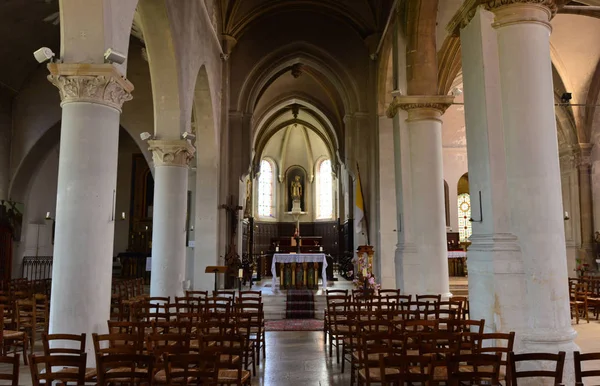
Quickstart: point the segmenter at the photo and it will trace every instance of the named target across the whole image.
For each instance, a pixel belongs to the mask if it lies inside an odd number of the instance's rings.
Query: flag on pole
[[[362,224],[364,217],[364,205],[362,192],[362,188],[360,179],[360,175],[358,172],[357,176],[355,192],[355,197],[354,220],[355,233],[362,233]]]

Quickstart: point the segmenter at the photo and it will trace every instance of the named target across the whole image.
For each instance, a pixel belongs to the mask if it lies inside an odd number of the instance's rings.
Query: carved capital
[[[154,167],[165,166],[189,167],[191,161],[194,157],[195,149],[188,140],[148,140],[149,149],[153,154]]]
[[[396,114],[398,109],[406,110],[409,114],[408,120],[411,121],[423,119],[439,119],[452,103],[454,98],[453,96],[440,95],[438,96],[394,96],[393,100],[387,110],[386,113],[388,117],[393,118]]]
[[[557,12],[558,8],[556,0],[465,0],[460,8],[448,24],[446,29],[450,35],[458,36],[461,29],[467,26],[474,16],[478,7],[481,6],[490,11],[494,12],[496,17],[494,27],[510,24],[532,22],[539,22],[550,28],[549,22]]]
[[[50,72],[47,79],[60,90],[61,102],[61,106],[67,103],[80,102],[87,102],[101,104],[108,106],[120,111],[124,102],[132,99],[131,93],[134,89],[133,85],[118,72],[112,64],[75,64],[51,63],[47,65]]]
[[[514,24],[525,23],[537,23],[551,29],[550,21],[556,13],[558,8],[555,0],[487,0],[486,4],[486,8],[495,13],[495,21],[492,25],[496,28]]]

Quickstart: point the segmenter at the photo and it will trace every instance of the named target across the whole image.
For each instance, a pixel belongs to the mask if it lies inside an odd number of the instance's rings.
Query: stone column
[[[153,154],[153,160],[155,168],[154,210],[153,217],[152,244],[151,283],[150,292],[151,296],[182,296],[185,277],[186,247],[186,227],[188,176],[188,169],[195,150],[188,140],[178,139],[174,140],[148,140],[149,149]]]
[[[131,98],[132,84],[121,76],[111,64],[52,64],[47,65],[50,71],[48,78],[59,90],[62,102],[62,116],[56,214],[56,224],[49,333],[86,333],[88,338],[86,348],[89,364],[95,363],[91,338],[93,332],[103,333],[107,331],[106,321],[110,316],[110,307],[114,229],[119,127],[119,121],[122,104]]]
[[[594,245],[593,203],[593,199],[591,175],[592,168],[591,163],[591,156],[592,144],[579,144],[579,154],[577,166],[579,176],[579,190],[580,212],[581,234],[581,243],[580,256],[592,269],[596,268]]]
[[[397,96],[395,102],[400,108],[408,112],[407,123],[410,147],[410,171],[414,241],[416,247],[420,269],[418,294],[441,294],[445,297],[450,296],[447,256],[447,247],[445,221],[445,208],[443,178],[442,143],[441,135],[442,125],[441,116],[450,105],[454,97],[448,96]],[[403,272],[404,277],[407,277],[408,272]]]
[[[468,253],[470,314],[472,319],[486,319],[486,332],[503,332],[516,331],[518,337],[525,328],[525,305],[523,301],[526,292],[522,258],[516,236],[511,233],[509,203],[507,199],[506,160],[504,149],[504,130],[502,113],[498,51],[496,31],[491,27],[494,17],[493,13],[479,8],[470,23],[460,31],[465,103],[465,113],[469,179],[473,224],[473,232]]]
[[[550,20],[556,8],[553,0],[511,0],[496,0],[489,3],[495,15],[494,27],[497,34],[503,115],[507,181],[512,231],[519,240],[522,252],[527,289],[526,293],[527,331],[521,335],[524,351],[554,351],[562,350],[572,353],[576,346],[573,342],[576,334],[571,326],[565,241],[558,150],[554,109],[552,73],[549,38],[551,29]],[[563,383],[573,383],[567,376]],[[571,369],[572,365],[566,364],[565,370]]]

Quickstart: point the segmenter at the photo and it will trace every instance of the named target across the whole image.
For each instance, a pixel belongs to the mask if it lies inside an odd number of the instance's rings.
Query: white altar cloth
[[[467,252],[465,251],[448,251],[448,257],[449,259],[456,258],[463,258],[467,257]]]
[[[294,263],[313,262],[323,263],[322,270],[322,285],[325,290],[327,287],[327,278],[326,269],[328,265],[327,262],[325,253],[309,253],[293,254],[275,253],[273,256],[272,265],[271,267],[273,280],[272,284],[272,288],[275,288],[278,282],[276,266],[276,263]]]

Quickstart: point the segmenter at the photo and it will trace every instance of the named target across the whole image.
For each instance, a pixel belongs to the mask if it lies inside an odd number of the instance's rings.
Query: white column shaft
[[[550,15],[546,8],[534,5],[519,4],[497,9],[496,16],[504,125],[508,195],[511,211],[511,228],[520,241],[527,280],[528,323],[529,332],[524,336],[524,343],[534,350],[546,344],[554,348],[558,346],[567,347],[576,335],[571,325],[561,187],[553,95],[552,69],[550,55],[550,29],[546,23]],[[515,15],[522,15],[525,21],[515,22]]]
[[[110,318],[110,306],[114,225],[114,205],[117,171],[118,149],[119,113],[116,109],[99,104],[80,102],[63,105],[62,118],[56,213],[56,224],[49,333],[86,333],[88,338],[86,346],[88,355],[93,363],[93,346],[90,335],[94,332],[103,333],[107,331],[106,321]]]
[[[486,331],[520,332],[525,329],[526,311],[522,300],[525,296],[525,280],[520,250],[515,236],[510,233],[510,213],[507,192],[505,155],[497,40],[496,32],[491,26],[494,16],[491,12],[479,8],[470,23],[461,32],[463,75],[465,91],[465,114],[472,216],[475,220],[468,255],[470,314],[472,319],[486,319]],[[480,206],[479,192],[481,192],[481,211]]]
[[[408,128],[410,139],[410,150],[412,201],[415,229],[414,239],[418,250],[418,256],[421,268],[421,282],[420,293],[449,295],[449,279],[448,275],[444,193],[443,180],[442,145],[441,136],[442,124],[441,120],[428,118],[418,119],[411,119],[409,112]]]
[[[174,297],[183,295],[183,281],[185,280],[186,232],[187,192],[188,184],[188,171],[187,167],[162,165],[155,167],[154,211],[153,218],[152,243],[151,285],[150,292],[151,296],[167,296]]]

